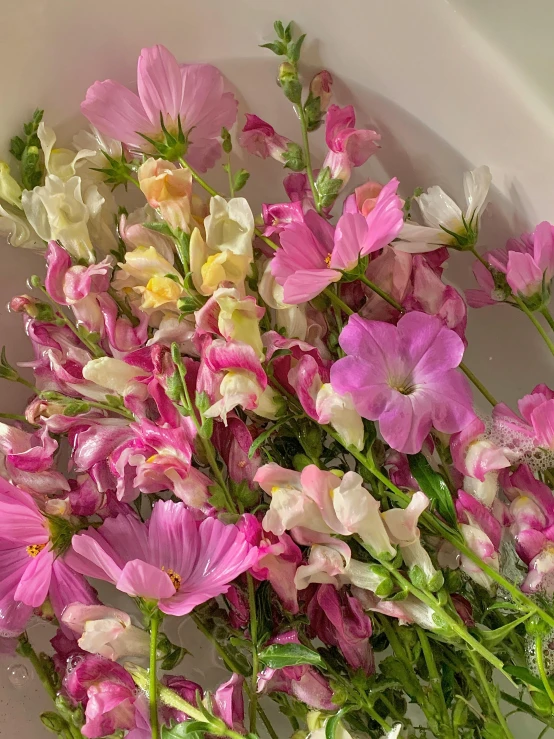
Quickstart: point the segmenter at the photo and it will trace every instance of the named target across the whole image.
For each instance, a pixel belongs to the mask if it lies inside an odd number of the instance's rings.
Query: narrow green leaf
[[[325,739],[335,739],[335,734],[339,723],[344,715],[348,712],[347,709],[342,708],[333,716],[326,721],[325,726]]]
[[[261,48],[266,48],[270,50],[275,54],[279,56],[282,56],[286,54],[286,47],[283,43],[279,42],[271,42],[264,44],[260,45]]]
[[[316,652],[300,644],[272,644],[259,653],[259,659],[266,665],[272,669],[278,669],[289,666],[301,665],[306,664],[322,666],[324,663],[320,655]]]
[[[281,426],[290,421],[290,417],[288,417],[276,422],[273,426],[261,434],[253,441],[248,452],[249,459],[252,459],[257,449],[269,439]]]
[[[488,631],[480,631],[480,639],[490,647],[499,643],[505,639],[505,637],[509,635],[511,631],[519,625],[525,622],[532,614],[528,613],[496,629]]]
[[[451,493],[446,483],[440,474],[434,471],[427,460],[422,453],[412,455],[408,455],[409,464],[412,474],[418,483],[421,489],[434,504],[437,511],[445,520],[449,525],[457,527],[457,520],[455,508]]]
[[[524,667],[511,665],[505,665],[504,670],[510,675],[514,677],[519,681],[531,686],[545,693],[546,691],[541,679],[532,674],[529,669]]]

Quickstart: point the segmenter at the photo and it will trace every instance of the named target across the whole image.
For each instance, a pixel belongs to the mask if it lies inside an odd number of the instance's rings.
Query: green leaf
[[[68,726],[67,722],[56,712],[47,711],[40,714],[40,719],[45,728],[54,733],[61,734],[67,730]]]
[[[273,426],[261,434],[253,441],[248,452],[249,459],[252,459],[257,449],[263,444],[282,426],[286,423],[290,421],[290,417],[288,417],[276,422]]]
[[[279,39],[284,39],[285,35],[285,32],[283,24],[280,20],[276,20],[274,23],[274,29]]]
[[[185,722],[178,724],[171,728],[163,727],[162,730],[162,739],[200,739],[212,728],[209,723],[198,721],[185,721]]]
[[[11,139],[10,146],[10,153],[20,162],[26,145],[24,140],[19,136],[15,136]]]
[[[287,145],[287,149],[282,155],[285,163],[285,167],[293,171],[298,172],[303,171],[305,167],[304,153],[302,147],[294,142],[289,142]]]
[[[173,669],[181,662],[184,657],[189,651],[182,647],[178,647],[165,656],[161,664],[162,671],[163,670],[169,671]]]
[[[452,526],[457,527],[457,520],[455,508],[451,493],[446,483],[440,474],[434,471],[427,460],[422,453],[412,455],[408,455],[408,459],[411,472],[418,483],[421,489],[435,506],[438,513],[444,518],[446,522]]]
[[[209,502],[210,505],[217,509],[226,509],[227,505],[227,500],[226,495],[223,489],[218,485],[214,484],[214,485],[209,486],[210,495]]]
[[[274,644],[259,652],[259,659],[267,666],[272,669],[278,669],[289,666],[301,665],[306,664],[320,666],[324,665],[322,658],[318,653],[300,644]]]
[[[283,35],[284,40],[288,43],[292,38],[292,31],[293,23],[291,20],[284,30],[284,37]]]
[[[189,297],[180,298],[177,302],[177,307],[181,313],[187,315],[192,313],[196,311],[199,307],[197,302],[195,298]]]
[[[271,42],[264,44],[260,45],[260,48],[266,48],[268,49],[278,56],[284,56],[287,50],[286,46],[281,42],[277,41],[275,42]]]
[[[532,615],[528,613],[496,629],[488,631],[479,631],[480,640],[484,642],[489,648],[503,641],[511,632],[514,628],[523,623]]]
[[[287,49],[287,56],[289,60],[293,63],[297,63],[300,58],[301,49],[306,36],[306,34],[302,34],[296,41],[291,40],[288,44]]]
[[[150,222],[152,223],[147,223],[141,224],[146,228],[163,234],[168,236],[173,237],[173,232],[170,227],[166,223],[160,222]]]
[[[230,133],[228,129],[222,126],[221,132],[222,144],[223,151],[229,155],[232,151],[232,144],[231,137]]]
[[[506,672],[517,680],[525,684],[532,686],[538,690],[547,693],[541,679],[532,674],[529,669],[524,667],[511,665],[505,665],[504,668]]]
[[[250,176],[250,174],[247,170],[243,169],[239,169],[236,173],[234,177],[233,188],[235,192],[239,192],[246,184]]]

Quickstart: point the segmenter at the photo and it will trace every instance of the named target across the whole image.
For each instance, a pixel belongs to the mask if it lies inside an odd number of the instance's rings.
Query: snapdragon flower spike
[[[66,534],[62,547],[56,519],[43,516],[32,496],[4,481],[0,479],[0,631],[7,636],[16,636],[23,632],[34,608],[41,606],[48,596],[56,615],[60,619],[65,607],[77,598],[84,604],[96,603],[94,592],[84,579],[69,567],[64,553],[71,535],[68,523],[60,520],[59,524],[64,527]]]
[[[164,153],[177,158],[186,152],[188,161],[194,168],[204,172],[214,164],[222,152],[218,138],[222,127],[231,128],[236,118],[237,102],[232,94],[223,92],[224,84],[221,73],[215,67],[205,64],[180,64],[162,44],[143,49],[138,61],[137,74],[138,95],[113,80],[98,81],[91,86],[81,107],[82,112],[98,130],[132,147],[142,149],[148,140],[156,150],[163,144],[173,149]]]
[[[236,526],[225,524],[214,518],[207,518],[199,522],[194,514],[181,503],[159,501],[155,504],[148,527],[133,516],[121,515],[106,520],[99,529],[92,528],[73,537],[72,550],[68,555],[73,568],[85,575],[110,582],[129,595],[155,601],[163,613],[180,616],[190,613],[194,607],[212,598],[225,593],[233,580],[254,565],[259,557],[258,549],[250,545]]]
[[[331,284],[340,280],[343,272],[356,268],[360,259],[390,243],[399,234],[403,221],[402,209],[396,191],[399,180],[393,179],[380,192],[374,209],[365,217],[358,213],[345,213],[337,224],[336,230],[323,218],[313,211],[305,213],[303,223],[293,222],[286,226],[280,234],[281,247],[274,256],[271,263],[271,271],[278,283],[284,287],[284,299],[286,303],[297,304],[311,300]]]
[[[499,403],[493,410],[493,422],[500,430],[506,429],[524,437],[532,439],[536,446],[554,450],[554,429],[552,425],[552,419],[554,411],[554,391],[544,384],[540,384],[535,387],[532,392],[518,401],[518,408],[522,418],[515,413],[505,403]]]
[[[439,318],[415,312],[404,315],[395,326],[382,322],[365,320],[356,315],[351,316],[340,336],[340,344],[347,356],[335,362],[331,370],[331,384],[338,393],[351,393],[356,408],[362,417],[379,422],[379,429],[386,442],[395,450],[410,454],[420,451],[424,440],[432,427],[445,433],[454,433],[461,430],[475,418],[469,385],[465,377],[455,371],[463,356],[463,342],[455,332],[445,328]]]

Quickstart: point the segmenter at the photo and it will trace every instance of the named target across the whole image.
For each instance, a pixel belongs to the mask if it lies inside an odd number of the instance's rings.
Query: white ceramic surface
[[[472,165],[490,164],[495,186],[483,225],[483,242],[489,247],[501,245],[507,237],[542,219],[554,219],[554,116],[549,106],[554,97],[549,85],[554,54],[550,39],[552,0],[529,0],[524,5],[511,0],[368,0],[204,0],[194,3],[189,0],[97,0],[88,4],[80,0],[5,0],[2,9],[2,43],[0,47],[0,153],[6,152],[9,139],[37,105],[46,109],[46,121],[69,137],[82,123],[77,109],[90,82],[112,76],[130,85],[134,81],[136,58],[142,46],[163,42],[183,61],[211,61],[220,67],[241,99],[241,113],[251,110],[273,123],[282,134],[298,139],[295,116],[275,87],[275,57],[256,46],[271,38],[274,18],[294,19],[309,35],[304,52],[308,71],[326,67],[333,72],[338,103],[355,103],[361,124],[373,123],[383,135],[383,150],[356,174],[356,183],[369,176],[398,175],[406,195],[417,186],[440,184],[455,197],[461,194],[461,172]],[[523,318],[507,308],[499,307],[469,314],[467,362],[497,395],[509,403],[549,376],[550,358]],[[0,737],[39,739],[47,736],[36,716],[49,707],[36,678],[18,690],[7,680],[6,661],[0,664]],[[0,305],[25,288],[25,276],[41,269],[41,258],[2,245],[3,262],[0,272]],[[249,159],[246,166],[254,173],[244,193],[256,204],[280,197],[277,166]],[[0,335],[11,359],[21,361],[31,357],[17,319],[1,308]],[[217,680],[213,658],[192,632],[184,637],[194,642],[195,659],[183,664],[194,680],[194,670],[208,668],[207,681]],[[458,286],[471,285],[470,259],[463,255],[453,257],[447,277]],[[26,398],[25,390],[5,384],[0,385],[2,411],[17,412]],[[538,724],[521,719],[516,735],[538,730]],[[33,638],[46,642],[48,627],[39,625],[30,630]],[[316,156],[323,151],[320,139],[314,146]],[[537,32],[544,42],[536,49]]]

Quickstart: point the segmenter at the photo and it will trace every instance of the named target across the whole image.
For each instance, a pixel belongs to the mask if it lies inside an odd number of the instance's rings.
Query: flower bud
[[[301,99],[302,87],[299,81],[297,72],[292,64],[288,62],[285,62],[280,65],[279,70],[278,81],[286,97],[294,104],[301,104]]]
[[[10,204],[18,208],[21,208],[21,195],[22,191],[20,186],[10,173],[10,166],[5,162],[0,160],[0,198]]]
[[[331,73],[326,70],[323,70],[315,75],[311,81],[309,89],[311,94],[314,98],[318,97],[320,101],[320,112],[323,113],[328,109],[332,96],[331,87],[332,89],[333,79]]]

